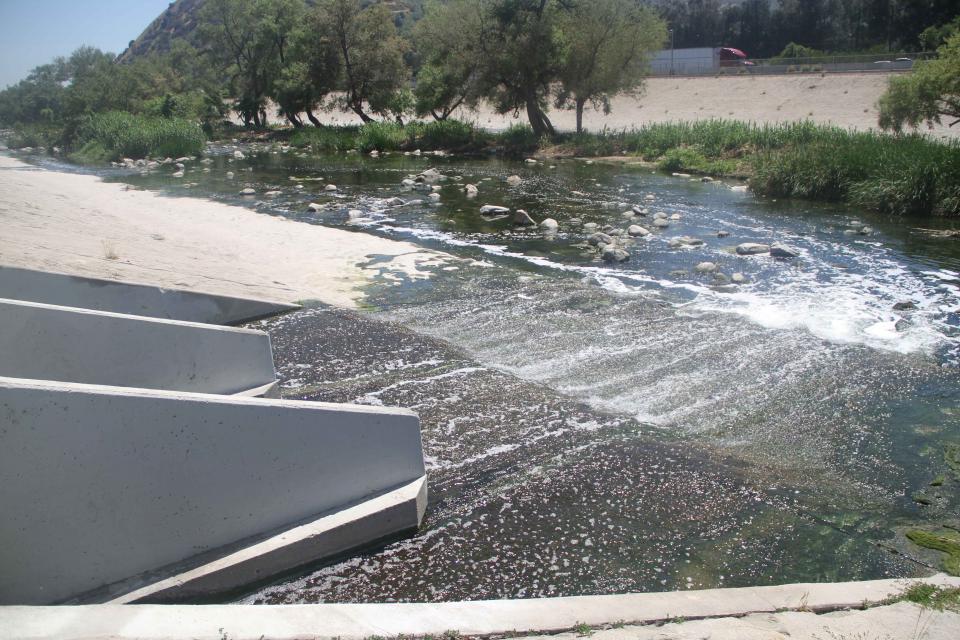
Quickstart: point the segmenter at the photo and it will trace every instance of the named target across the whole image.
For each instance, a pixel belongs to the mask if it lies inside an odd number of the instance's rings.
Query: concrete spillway
[[[0,294],[28,296],[32,300],[0,299],[0,514],[0,605],[75,602],[167,602],[223,594],[417,528],[427,505],[425,471],[418,417],[407,410],[246,397],[270,393],[276,381],[269,337],[264,333],[181,320],[185,317],[223,322],[293,307],[202,300],[202,296],[121,283],[91,284],[89,280],[0,268]],[[86,301],[89,294],[97,310],[48,303]],[[116,312],[132,308],[153,317]]]

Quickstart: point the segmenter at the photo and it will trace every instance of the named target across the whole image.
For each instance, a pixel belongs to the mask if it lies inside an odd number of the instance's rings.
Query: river
[[[229,145],[210,147],[212,165],[189,164],[184,178],[171,178],[172,169],[100,171],[107,178],[175,195],[208,197],[296,220],[403,239],[455,255],[457,262],[436,267],[432,279],[409,281],[387,271],[369,287],[366,308],[359,314],[318,307],[254,325],[271,333],[286,397],[406,406],[420,412],[432,494],[423,528],[415,535],[246,594],[243,602],[402,601],[551,596],[925,575],[939,564],[939,554],[914,548],[902,534],[914,526],[960,526],[960,481],[944,463],[944,448],[960,439],[960,241],[928,233],[957,222],[886,218],[840,206],[760,199],[725,182],[661,174],[644,167],[569,160],[530,163],[481,158],[344,155],[318,158],[270,145],[240,145],[246,158],[236,159]],[[587,242],[586,222],[611,232],[639,224],[654,233],[631,240],[627,263],[605,264]],[[556,235],[478,213],[486,203],[524,209],[537,221],[550,217],[560,222]],[[785,242],[800,254],[792,259],[737,255],[733,248],[744,242]],[[442,174],[438,202],[401,182],[432,167]],[[657,212],[668,214],[669,227],[653,228]],[[467,183],[479,187],[475,199],[462,191]],[[254,198],[238,195],[245,186],[258,190]],[[715,272],[696,271],[705,261],[715,264]],[[677,247],[682,236],[704,242]],[[624,216],[634,206],[647,214]]]

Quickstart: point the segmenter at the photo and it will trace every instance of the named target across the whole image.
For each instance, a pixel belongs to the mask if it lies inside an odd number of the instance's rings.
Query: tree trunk
[[[555,131],[553,126],[549,119],[541,108],[536,96],[534,92],[529,92],[526,101],[526,110],[530,124],[536,136],[539,138],[545,135],[554,135]]]
[[[363,111],[362,104],[351,103],[351,109],[361,118],[364,123],[369,123],[374,121],[374,119]]]
[[[316,127],[321,127],[322,123],[316,117],[310,109],[306,109],[306,114],[310,122]]]
[[[577,97],[576,102],[576,130],[579,135],[583,132],[583,113],[585,104],[585,100]]]
[[[255,127],[259,129],[263,127],[263,124],[260,118],[260,112],[255,110],[253,113],[253,120]]]
[[[303,128],[303,123],[296,114],[285,113],[284,114],[290,123],[296,128]]]

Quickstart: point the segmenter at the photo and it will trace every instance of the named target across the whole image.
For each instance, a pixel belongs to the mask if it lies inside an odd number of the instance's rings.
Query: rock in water
[[[308,210],[312,212],[319,212],[323,210],[324,210],[324,205],[323,205],[316,203],[310,203],[308,206]]]
[[[506,180],[507,184],[511,186],[518,186],[522,183],[522,179],[517,175],[510,175]]]
[[[611,244],[615,241],[613,239],[610,235],[600,232],[592,234],[588,240],[589,244],[594,246],[598,246],[602,244]]]
[[[476,185],[471,184],[467,184],[464,188],[465,193],[468,198],[472,198],[476,197],[479,191]]]
[[[793,248],[781,243],[775,243],[770,246],[770,255],[779,258],[794,258],[800,256],[800,252]]]
[[[700,262],[695,268],[696,271],[700,273],[714,273],[717,269],[717,264],[710,262]]]
[[[769,253],[770,249],[769,245],[754,243],[744,243],[736,247],[736,253],[739,255],[755,255],[765,253]]]
[[[737,272],[732,274],[731,279],[733,283],[737,284],[741,284],[747,281],[746,277],[741,273]]]
[[[438,193],[434,192],[429,194],[428,197],[431,201],[435,202],[439,202],[441,199],[441,195]]]
[[[653,221],[653,226],[660,228],[666,228],[670,226],[670,222],[664,218],[658,218]]]
[[[630,254],[625,250],[615,245],[606,245],[602,251],[602,259],[606,262],[624,262],[630,260]]]
[[[334,192],[338,190],[337,186],[333,184],[329,184],[325,186],[324,190],[327,192]]]
[[[717,237],[720,238],[725,238],[729,236],[731,232],[721,230],[717,232]]]
[[[388,206],[401,206],[407,203],[404,200],[398,197],[387,199],[384,203]]]
[[[235,150],[233,153],[234,158],[238,160],[242,160],[246,157],[243,152],[239,150]]]
[[[634,205],[631,209],[631,210],[635,215],[640,216],[646,216],[647,210],[637,205]]]
[[[905,311],[912,310],[916,309],[916,305],[911,301],[902,302],[896,303],[893,307],[893,311]]]
[[[244,188],[240,193],[244,196],[252,196],[256,194],[256,190],[252,188]]]
[[[692,247],[704,245],[704,241],[700,239],[687,236],[672,238],[669,244],[672,248],[683,247]]]
[[[527,212],[521,209],[515,212],[513,218],[513,223],[517,225],[524,226],[537,226],[537,223],[531,218]]]
[[[540,223],[540,228],[546,232],[556,232],[559,228],[559,224],[556,220],[551,218],[547,218]]]
[[[480,213],[483,215],[500,215],[505,214],[510,212],[510,209],[506,207],[493,205],[485,205],[480,208]]]
[[[645,236],[650,235],[649,231],[643,227],[638,225],[632,225],[627,229],[627,233],[631,236],[636,237],[641,237]]]

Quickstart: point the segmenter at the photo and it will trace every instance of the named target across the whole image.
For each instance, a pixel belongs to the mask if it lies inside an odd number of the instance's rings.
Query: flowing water
[[[944,462],[945,449],[960,441],[960,240],[930,235],[925,228],[950,228],[950,221],[886,219],[846,208],[759,199],[727,184],[659,174],[643,168],[568,160],[534,165],[493,159],[341,156],[314,159],[263,145],[234,160],[232,147],[214,147],[212,165],[190,164],[184,178],[171,178],[172,169],[104,171],[107,178],[177,195],[204,196],[311,223],[408,240],[455,255],[426,281],[408,281],[389,271],[368,288],[367,308],[361,315],[317,308],[256,324],[271,333],[286,397],[407,406],[422,417],[432,497],[423,528],[415,535],[248,595],[245,602],[424,600],[524,597],[919,575],[938,565],[939,556],[906,543],[902,532],[918,525],[960,526],[960,480]],[[631,241],[629,262],[604,264],[590,247],[585,222],[613,232],[638,223],[654,233]],[[484,203],[524,209],[536,220],[552,216],[560,225],[556,235],[478,213]],[[742,242],[777,242],[797,248],[799,258],[739,257],[732,249]],[[431,167],[442,173],[438,203],[401,181]],[[673,217],[666,229],[651,226],[658,211]],[[675,246],[678,236],[703,240],[700,246]],[[249,185],[262,195],[244,199],[238,192]],[[480,189],[472,200],[461,189],[470,182]],[[714,274],[695,270],[704,261],[717,265]],[[647,214],[624,215],[635,205]],[[328,205],[311,213],[308,202]]]

